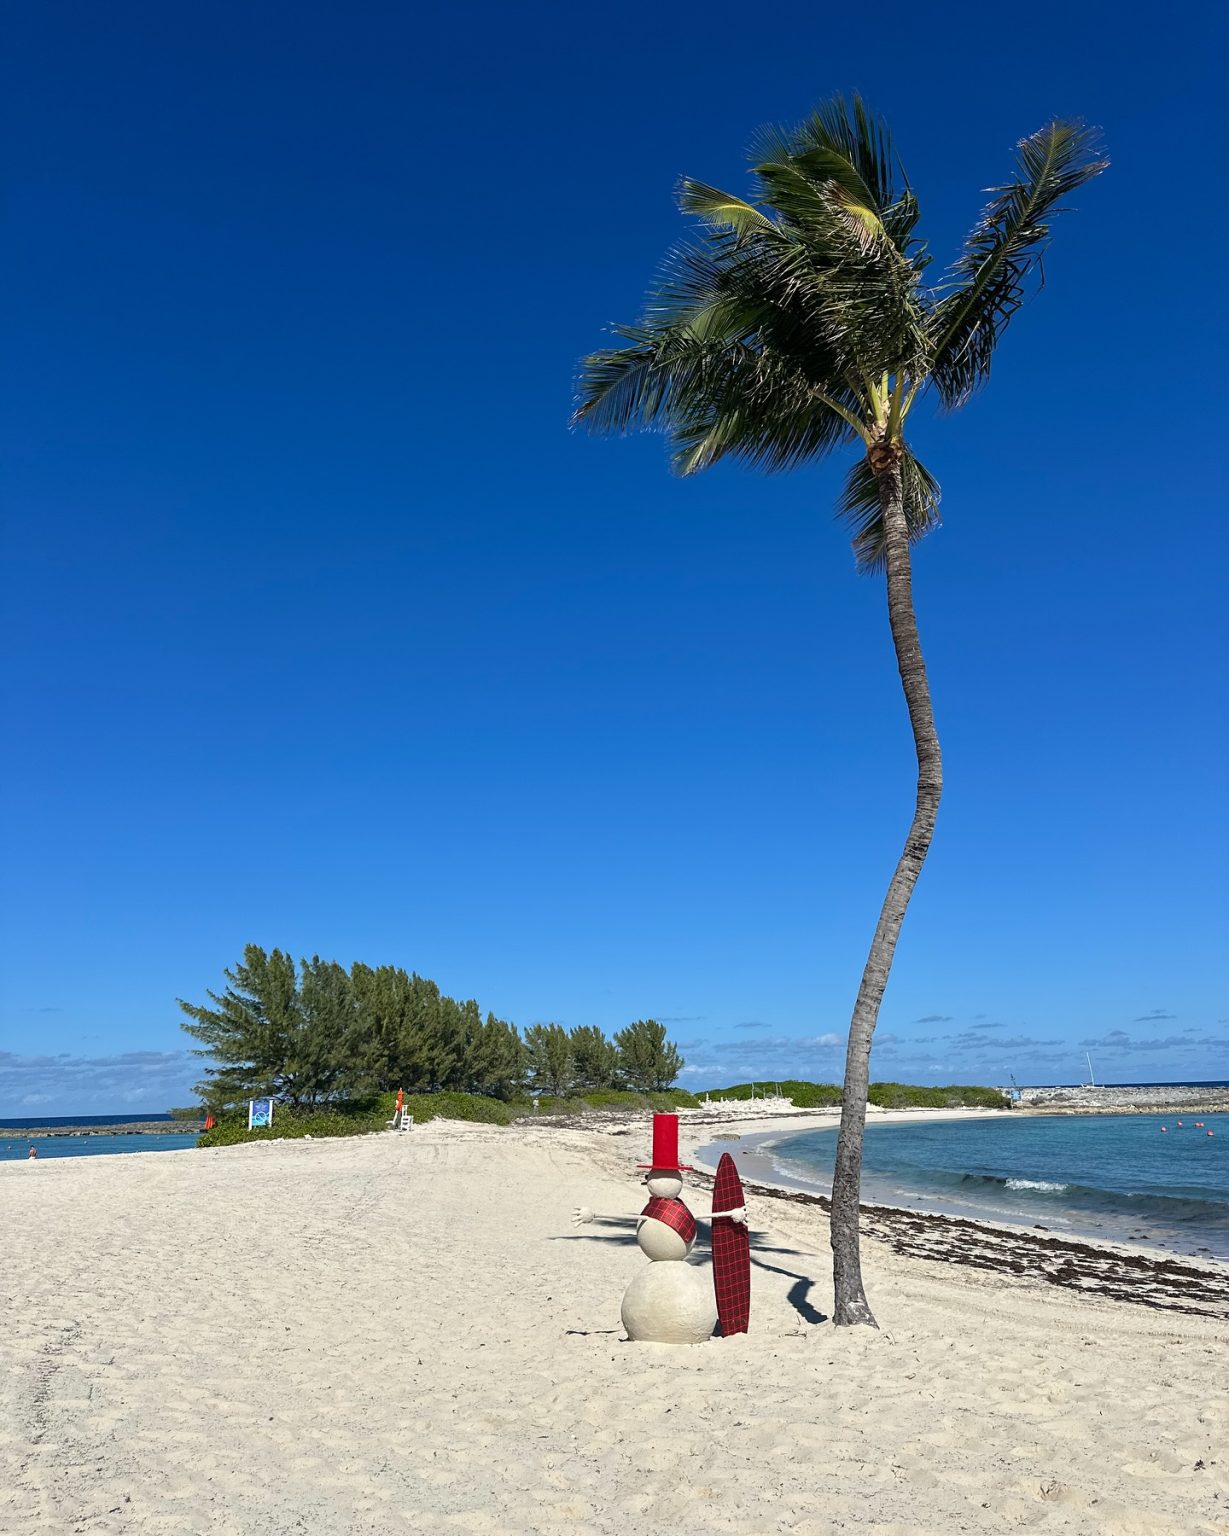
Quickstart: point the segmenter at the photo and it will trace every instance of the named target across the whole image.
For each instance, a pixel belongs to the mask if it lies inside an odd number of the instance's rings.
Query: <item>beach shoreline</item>
[[[864,1192],[868,1186],[873,1190],[876,1180],[865,1179],[862,1208],[881,1222],[891,1223],[902,1218],[943,1218],[964,1224],[971,1231],[982,1229],[1002,1240],[1040,1231],[1082,1253],[1101,1250],[1120,1259],[1142,1258],[1156,1264],[1178,1259],[1198,1270],[1207,1270],[1213,1275],[1229,1275],[1229,1260],[1155,1240],[1119,1239],[1100,1231],[1092,1217],[1060,1207],[1061,1230],[1035,1219],[1039,1213],[1021,1212],[1018,1220],[999,1219],[978,1210],[975,1203],[945,1199],[939,1192],[918,1197],[918,1204],[905,1204]],[[706,1142],[699,1138],[686,1140],[687,1155],[704,1173],[713,1174],[722,1151],[736,1154],[744,1182],[787,1195],[804,1194],[828,1201],[831,1183],[819,1177],[811,1178],[795,1168],[783,1166],[774,1149],[794,1135],[814,1130],[836,1131],[839,1126],[839,1113],[823,1118],[817,1113],[814,1118],[784,1116],[734,1140],[729,1130]],[[923,1123],[1002,1117],[1001,1111],[885,1111],[868,1120],[868,1125]]]

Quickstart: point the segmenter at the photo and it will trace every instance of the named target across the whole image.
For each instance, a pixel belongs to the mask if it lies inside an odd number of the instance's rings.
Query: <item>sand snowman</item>
[[[653,1147],[646,1183],[650,1198],[639,1218],[636,1241],[651,1264],[636,1275],[624,1294],[621,1307],[622,1322],[631,1340],[670,1343],[700,1343],[712,1337],[717,1319],[712,1280],[708,1270],[686,1263],[696,1237],[696,1222],[681,1198],[683,1169],[678,1160],[678,1115],[654,1114]]]

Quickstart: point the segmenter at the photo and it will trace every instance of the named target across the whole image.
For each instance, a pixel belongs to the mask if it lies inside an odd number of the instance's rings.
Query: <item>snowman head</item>
[[[673,1199],[680,1195],[683,1185],[681,1173],[676,1169],[651,1168],[648,1173],[645,1182],[650,1194],[658,1198]]]

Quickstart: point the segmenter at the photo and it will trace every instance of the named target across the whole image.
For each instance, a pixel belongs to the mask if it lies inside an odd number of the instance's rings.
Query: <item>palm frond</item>
[[[890,247],[895,252],[886,229],[878,213],[868,202],[860,200],[837,181],[829,184],[828,195],[833,217],[843,224],[863,255],[872,255],[881,247]]]
[[[713,262],[715,293],[740,296],[740,313],[752,323],[760,345],[784,351],[817,383],[827,387],[835,380],[872,376],[906,367],[925,354],[924,319],[913,269],[886,240],[862,224],[856,212],[836,207],[833,194],[824,192],[823,229],[814,224],[803,231],[788,224],[774,241],[753,241]]]
[[[632,345],[595,353],[583,362],[574,421],[596,432],[623,432],[635,427],[663,431],[672,439],[674,468],[682,475],[692,474],[732,455],[769,470],[780,470],[823,455],[856,436],[850,420],[860,404],[848,388],[838,383],[835,396],[825,393],[782,355],[725,338],[699,339],[680,326],[654,331],[623,327],[621,333]]]
[[[745,341],[756,331],[767,299],[745,275],[755,261],[734,236],[709,232],[703,241],[682,241],[667,253],[645,303],[642,324],[657,335],[668,329],[679,329],[701,339]]]
[[[1047,219],[1061,209],[1063,199],[1106,168],[1096,132],[1079,123],[1054,120],[1019,143],[1016,178],[994,191],[952,272],[953,291],[936,295],[930,305],[929,329],[932,379],[946,407],[958,407],[988,378],[993,351],[1000,336],[1024,298],[1028,276],[1040,263],[1051,230]]]
[[[837,503],[837,515],[850,530],[856,563],[862,571],[878,571],[884,569],[886,554],[879,482],[865,455],[851,469]],[[901,461],[902,492],[906,521],[911,542],[917,541],[939,524],[940,485],[920,461],[907,448]]]
[[[900,253],[908,259],[916,273],[920,273],[929,264],[930,258],[923,243],[915,239],[913,233],[920,217],[920,206],[918,200],[911,190],[906,190],[891,206],[881,211],[881,220],[889,238]]]
[[[839,239],[840,231],[833,229],[831,181],[811,176],[792,156],[779,160],[766,160],[756,165],[755,174],[763,203],[776,211],[785,225],[791,228],[798,238],[806,240],[827,265],[839,261],[843,254],[843,242]]]
[[[859,179],[866,201],[880,213],[897,201],[894,186],[898,165],[888,128],[883,119],[872,115],[859,94],[855,93],[848,102],[842,95],[836,95],[813,112],[797,131],[795,153],[802,159],[810,150],[839,157]]]
[[[859,381],[895,371],[922,356],[925,340],[915,274],[875,224],[867,225],[857,210],[838,205],[842,190],[832,182],[819,186],[787,166],[808,199],[805,228],[794,216],[775,222],[702,183],[684,183],[686,205],[711,224],[698,239],[678,245],[667,255],[638,324],[615,331],[627,345],[596,352],[582,364],[576,420],[598,431],[625,431],[634,425],[664,430],[675,439],[676,463],[686,474],[733,453],[774,468],[822,453],[852,436],[864,412]],[[769,401],[773,410],[798,409],[800,423],[769,429]]]
[[[706,343],[693,340],[676,331],[657,335],[644,327],[612,327],[613,332],[631,343],[627,346],[598,350],[582,360],[573,423],[586,425],[594,433],[624,433],[638,427],[650,430],[667,425],[673,402],[687,394],[693,378],[703,366]]]
[[[752,142],[751,159],[766,201],[800,223],[823,222],[835,199],[837,211],[856,215],[857,224],[852,226],[861,242],[885,234],[902,256],[914,258],[912,234],[918,218],[918,205],[894,151],[885,122],[871,114],[857,94],[849,102],[838,95],[794,130],[773,126],[761,129]],[[924,257],[915,263],[916,271],[926,264]]]
[[[696,216],[712,227],[729,229],[741,240],[755,234],[771,234],[777,231],[775,223],[758,209],[744,200],[690,178],[682,178],[678,184],[677,199],[680,209],[684,212]]]
[[[681,402],[671,432],[674,447],[673,468],[683,476],[694,474],[728,456],[770,472],[782,471],[819,457],[856,438],[849,418],[858,404],[848,390],[841,389],[839,399],[829,395],[775,354],[746,348],[730,348],[711,356],[700,387],[693,387]]]

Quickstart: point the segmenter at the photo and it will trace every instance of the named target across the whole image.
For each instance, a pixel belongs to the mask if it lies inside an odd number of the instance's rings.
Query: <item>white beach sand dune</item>
[[[532,1126],[503,1130],[433,1124],[408,1135],[9,1165],[0,1168],[0,1290],[6,1300],[0,1378],[0,1531],[9,1536],[115,1532],[144,1536],[373,1536],[377,1533],[748,1533],[1069,1531],[1126,1533],[1229,1532],[1229,1324],[1080,1297],[1027,1282],[903,1258],[869,1242],[866,1270],[882,1333],[814,1323],[831,1303],[826,1230],[814,1207],[754,1205],[753,1333],[688,1349],[621,1343],[619,1296],[643,1259],[634,1243],[636,1140]],[[600,1212],[593,1226],[571,1228],[574,1205]]]

